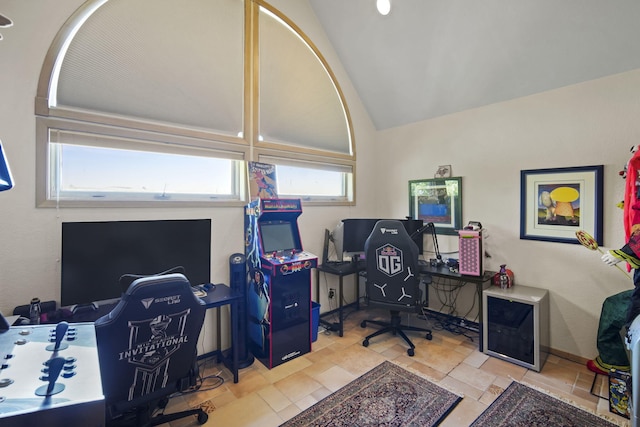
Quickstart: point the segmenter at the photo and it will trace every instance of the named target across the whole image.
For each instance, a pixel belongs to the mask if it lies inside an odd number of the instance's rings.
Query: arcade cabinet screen
[[[260,231],[263,253],[269,253],[277,251],[283,251],[297,249],[296,240],[292,223],[280,221],[276,221],[272,222],[266,222],[260,223]]]
[[[118,279],[125,274],[154,274],[165,271],[177,266],[184,266],[185,275],[192,285],[210,283],[211,234],[211,219],[198,219],[193,220],[124,221],[106,222],[66,222],[62,224],[61,299],[61,305],[84,304],[109,299],[118,298],[122,295]]]

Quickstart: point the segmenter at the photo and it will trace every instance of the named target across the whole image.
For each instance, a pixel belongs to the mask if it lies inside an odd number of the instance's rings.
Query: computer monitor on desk
[[[341,221],[331,233],[331,240],[334,245],[337,258],[337,261],[342,261],[349,260],[357,255],[360,259],[364,259],[364,245],[375,225],[381,218],[348,218]],[[403,219],[402,222],[410,236],[423,225],[423,220]],[[420,254],[423,250],[423,242],[422,235],[418,235],[414,240],[418,246]]]

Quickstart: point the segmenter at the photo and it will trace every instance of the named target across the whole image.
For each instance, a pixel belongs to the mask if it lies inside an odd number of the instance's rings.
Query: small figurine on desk
[[[507,289],[513,286],[514,282],[514,275],[511,270],[506,268],[506,264],[502,264],[498,273],[493,276],[492,281],[493,285],[498,286],[502,289]]]

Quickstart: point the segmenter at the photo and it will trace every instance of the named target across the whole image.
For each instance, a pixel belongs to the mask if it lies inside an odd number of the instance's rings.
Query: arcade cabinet
[[[270,369],[311,351],[311,327],[312,323],[311,286],[311,270],[317,266],[317,257],[310,253],[303,251],[297,220],[302,211],[300,199],[257,199],[246,205],[245,218],[245,253],[247,265],[247,326],[249,346],[254,356]]]

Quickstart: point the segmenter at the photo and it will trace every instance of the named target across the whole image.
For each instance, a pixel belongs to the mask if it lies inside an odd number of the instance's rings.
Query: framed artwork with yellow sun
[[[603,165],[592,166],[528,170],[521,170],[521,203],[520,238],[524,239],[579,244],[576,234],[577,231],[583,230],[592,236],[598,244],[602,246],[603,176]]]

